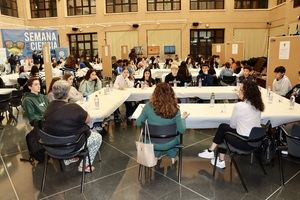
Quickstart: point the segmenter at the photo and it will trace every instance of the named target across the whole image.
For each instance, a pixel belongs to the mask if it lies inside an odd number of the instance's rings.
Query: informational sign
[[[232,44],[232,54],[238,54],[238,44]]]
[[[2,35],[3,47],[7,49],[7,54],[14,54],[19,56],[23,58],[26,57],[31,57],[33,51],[42,51],[43,45],[46,43],[48,43],[51,50],[54,50],[59,47],[59,39],[57,30],[18,30],[8,29],[4,29],[0,31],[2,31]]]
[[[216,45],[216,53],[221,53],[221,45]]]
[[[290,41],[281,41],[279,47],[279,59],[280,59],[284,60],[289,59],[290,49]]]
[[[6,49],[4,48],[0,48],[0,64],[5,64],[6,60],[7,62],[7,58]]]

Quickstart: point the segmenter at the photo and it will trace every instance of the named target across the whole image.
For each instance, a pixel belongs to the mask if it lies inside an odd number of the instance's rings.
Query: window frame
[[[190,10],[220,10],[225,9],[225,0],[190,0]],[[209,2],[213,2],[214,4],[214,8],[208,8],[208,4]],[[221,8],[217,8],[217,2],[221,2],[223,3],[223,7]],[[206,8],[200,8],[200,3],[206,3]],[[197,7],[196,9],[192,8],[192,3],[194,3],[192,2],[197,3]]]
[[[121,3],[117,3],[116,0],[110,0],[113,1],[111,5],[110,3],[108,6],[108,0],[105,0],[105,4],[106,12],[107,14],[116,13],[125,13],[134,12],[138,12],[138,0],[134,0],[136,1],[136,3],[132,3],[133,0],[128,0],[128,3],[124,3],[124,0],[121,0]],[[116,12],[116,6],[120,6],[121,7],[121,11],[120,12]],[[128,5],[129,9],[129,11],[124,11],[124,6],[125,6]],[[108,12],[108,7],[112,7],[113,12]],[[132,8],[135,4],[136,6],[136,10],[133,11]]]
[[[80,51],[87,52],[88,49],[90,51],[90,54],[86,54],[85,56],[89,56],[90,58],[95,57],[98,53],[99,49],[98,48],[98,39],[96,40],[93,38],[97,38],[97,32],[92,32],[88,33],[68,34],[69,43],[70,55],[74,55],[75,57],[79,57],[84,56],[79,54]],[[86,44],[90,44],[90,48],[89,49],[86,48]],[[75,50],[73,50],[72,44],[74,43],[75,45]],[[72,41],[72,36],[75,36],[75,41]],[[83,49],[79,49],[79,46],[83,45]],[[94,51],[97,51],[97,54],[95,55],[94,56]],[[86,36],[89,36],[89,39],[86,39]],[[94,45],[94,42],[97,42],[97,45]],[[82,40],[79,39],[79,35],[82,39]],[[95,35],[95,37],[92,36]]]
[[[262,3],[261,0],[234,0],[234,9],[268,9],[268,0],[264,0]],[[250,5],[249,7],[243,7],[248,1]],[[240,3],[241,5],[241,7],[237,8],[237,4]],[[257,3],[258,7],[254,7],[255,3]],[[260,8],[260,4],[261,5],[263,4],[266,6],[261,6]]]
[[[210,56],[211,56],[211,45],[209,45],[208,40],[211,40],[211,44],[220,43],[224,43],[225,39],[225,29],[223,28],[219,28],[215,29],[190,29],[190,55],[193,55],[191,56],[196,57],[199,53],[207,58]],[[207,33],[210,32],[211,37],[201,37],[201,33],[205,33],[206,36],[210,34]],[[201,53],[201,49],[204,45],[205,47],[205,54],[203,54]],[[195,37],[194,38],[194,34],[195,32],[197,36]],[[223,36],[221,38],[219,35],[219,34]],[[194,39],[194,43],[193,41]],[[202,39],[202,43],[201,41]]]
[[[293,7],[294,8],[296,8],[300,6],[300,0],[294,0]]]
[[[30,0],[30,4],[31,18],[43,18],[53,17],[57,17],[57,1],[55,0]],[[43,8],[39,8],[33,9],[34,4],[39,6],[42,2],[43,6]],[[47,8],[46,3],[48,3],[49,8]],[[37,17],[35,17],[35,14],[33,13],[37,13]],[[47,16],[47,15],[47,10],[49,14],[49,16]]]
[[[18,5],[17,0],[0,0],[0,5],[1,15],[9,16],[14,17],[15,17],[19,18],[18,7]],[[13,5],[15,4],[15,9]]]
[[[154,2],[149,2],[150,0],[147,0],[147,11],[153,12],[154,11],[154,12],[159,11],[164,11],[162,12],[168,11],[180,11],[181,9],[181,0],[151,0],[152,1]],[[166,3],[170,3],[171,7],[171,9],[170,10],[166,10],[165,8],[165,4],[168,4]],[[162,4],[163,6],[163,10],[157,10],[157,6],[158,4]],[[176,4],[179,3],[179,9],[174,9],[174,4]],[[150,10],[149,9],[149,5],[153,5],[154,10]]]
[[[96,6],[97,0],[87,0],[88,1],[88,5],[86,6],[84,6],[84,2],[85,0],[67,0],[67,16],[79,16],[88,15],[92,15],[96,14]],[[88,14],[84,14],[84,8],[88,8],[89,12]],[[74,7],[72,8],[69,7],[70,4],[69,3],[70,1],[73,2]],[[81,3],[81,5],[77,6],[77,1],[80,1]],[[95,13],[92,13],[92,8],[95,8]],[[91,1],[94,1],[94,5],[92,5]],[[81,11],[81,13],[77,13],[80,9]]]

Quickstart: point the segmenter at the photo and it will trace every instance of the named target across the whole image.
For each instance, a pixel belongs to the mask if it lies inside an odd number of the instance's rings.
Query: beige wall
[[[181,0],[181,11],[157,12],[147,12],[146,0],[138,1],[138,13],[105,14],[105,0],[97,0],[96,14],[88,16],[67,16],[66,7],[66,0],[57,0],[58,17],[42,19],[30,19],[30,11],[29,0],[18,0],[19,13],[20,19],[13,18],[0,15],[1,28],[16,28],[16,27],[25,28],[54,28],[58,29],[60,37],[60,42],[61,46],[68,47],[68,39],[67,34],[76,33],[71,28],[75,26],[80,27],[81,33],[90,32],[98,32],[98,47],[99,51],[106,40],[107,32],[126,32],[135,30],[131,26],[134,22],[140,25],[136,31],[138,32],[138,44],[147,49],[148,41],[147,31],[152,30],[179,30],[181,33],[181,43],[178,54],[184,57],[190,52],[189,45],[190,29],[196,28],[192,26],[193,21],[201,23],[197,28],[201,29],[206,28],[204,24],[208,24],[209,28],[225,28],[225,41],[234,41],[234,30],[243,29],[272,29],[269,31],[273,34],[277,27],[282,27],[279,32],[289,33],[289,25],[297,22],[297,16],[300,12],[300,8],[293,8],[293,1],[288,1],[276,7],[276,0],[269,0],[269,6],[272,9],[252,10],[234,10],[234,0],[225,0],[225,10],[189,11],[189,0]],[[246,46],[244,51],[249,52],[248,47]],[[266,22],[271,22],[271,26],[268,26]],[[116,52],[113,46],[111,52]],[[0,46],[3,43],[0,38]],[[3,21],[6,23],[4,27]]]

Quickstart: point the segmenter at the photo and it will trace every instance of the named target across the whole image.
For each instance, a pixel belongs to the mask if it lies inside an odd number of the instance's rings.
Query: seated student
[[[211,159],[211,164],[214,165],[214,157],[215,159],[214,151],[217,146],[223,142],[225,134],[228,131],[232,132],[246,138],[248,138],[251,131],[253,127],[260,127],[261,119],[261,113],[264,109],[264,105],[262,100],[261,93],[256,83],[252,81],[245,81],[240,88],[239,97],[242,101],[235,104],[231,117],[230,121],[230,125],[222,123],[218,128],[216,134],[210,147],[197,155],[202,158]],[[225,151],[222,151],[218,160],[216,166],[220,168],[225,168],[225,161],[224,159],[225,155]]]
[[[58,67],[58,63],[56,62],[52,64],[52,76],[55,77],[61,77],[62,76],[62,72]]]
[[[209,73],[209,66],[207,64],[203,64],[201,68],[201,72],[200,70],[198,77],[197,75],[197,83],[199,86],[199,79],[201,79],[202,86],[212,86],[214,81],[214,76],[210,74]]]
[[[35,77],[33,77],[28,80],[27,84],[30,90],[30,92],[26,92],[24,95],[22,102],[22,106],[28,118],[31,125],[33,125],[35,121],[41,120],[46,109],[49,103],[48,98],[44,95],[39,93],[41,88],[39,78]]]
[[[158,63],[157,62],[156,58],[153,56],[151,58],[150,56],[150,61],[151,61],[148,67],[148,68],[153,69],[159,69],[160,68]]]
[[[25,71],[24,66],[21,66],[19,69],[19,78],[24,79],[28,79],[29,77],[28,73],[26,72]]]
[[[183,118],[181,118],[181,115],[175,94],[172,88],[169,84],[165,83],[159,83],[156,87],[153,93],[149,103],[146,104],[141,114],[136,121],[137,126],[141,126],[147,119],[148,124],[163,125],[168,125],[176,123],[177,129],[179,133],[183,134],[185,130],[185,124],[184,120],[188,117],[189,114],[185,112],[183,114]],[[179,144],[179,137],[177,137],[169,142],[163,143],[157,143],[153,142],[154,144],[155,155],[158,159],[164,154],[171,158],[173,164],[175,162],[175,158],[177,154],[178,150],[177,148],[171,148]]]
[[[87,96],[91,94],[96,91],[100,90],[102,88],[102,84],[101,80],[97,77],[96,72],[95,70],[91,69],[89,69],[86,74],[83,81],[80,83],[79,90],[83,95],[83,96]]]
[[[143,76],[139,83],[138,85],[137,83],[137,87],[141,87],[141,84],[143,81],[144,85],[144,86],[149,87],[151,87],[156,84],[155,80],[152,78],[151,74],[151,70],[148,68],[146,68],[143,73]]]
[[[61,79],[60,77],[54,77],[51,82],[48,90],[47,95],[49,102],[53,101],[54,99],[53,92],[52,91],[52,87],[55,82]]]
[[[68,100],[70,103],[74,103],[75,102],[83,99],[83,96],[73,85],[74,76],[70,73],[65,73],[63,77],[63,80],[65,80],[69,83],[71,87],[68,95]]]
[[[242,69],[241,62],[242,61],[236,61],[236,66],[234,72],[235,74],[239,74]]]
[[[128,88],[132,88],[134,86],[134,82],[133,78],[130,75],[129,71],[127,67],[125,67],[120,75],[117,76],[115,81],[114,84],[114,88],[121,89]]]
[[[182,61],[179,67],[178,73],[177,75],[179,78],[180,84],[179,82],[178,86],[184,86],[185,83],[189,85],[190,83],[191,85],[192,80],[192,76],[189,71],[189,70],[185,61]]]
[[[171,71],[165,78],[165,82],[171,84],[172,86],[174,85],[174,81],[180,81],[180,77],[178,77],[178,66],[174,64],[173,63],[171,67]]]
[[[299,84],[296,84],[286,95],[286,99],[287,97],[289,100],[292,95],[295,96],[295,102],[299,104],[300,104],[300,71],[298,72]]]
[[[117,76],[114,84],[114,88],[122,90],[126,88],[130,88],[134,87],[134,80],[130,74],[128,69],[126,66],[123,70],[122,74],[121,74]],[[126,110],[126,117],[127,119],[131,116],[134,111],[134,105],[131,105],[135,102],[131,102],[127,101],[123,104],[125,104]]]
[[[163,66],[164,69],[169,69],[171,67],[173,60],[170,58],[166,58],[165,63]]]
[[[116,72],[117,75],[121,74],[123,70],[123,60],[119,59],[116,63],[117,63]]]
[[[284,96],[288,93],[291,89],[292,88],[291,83],[289,79],[285,74],[286,70],[285,67],[281,66],[277,66],[274,71],[275,75],[275,78],[273,82],[272,88],[273,92],[274,92],[279,95]]]
[[[187,67],[189,70],[195,68],[196,68],[195,63],[195,62],[192,57],[188,56],[190,57],[187,57],[185,62],[186,62]]]
[[[96,132],[90,130],[89,126],[87,125],[91,120],[87,112],[80,106],[75,103],[68,103],[68,94],[70,89],[70,85],[67,81],[63,80],[59,80],[54,83],[52,90],[55,100],[50,103],[47,109],[44,114],[45,121],[43,125],[43,128],[45,132],[51,135],[59,137],[60,136],[67,136],[78,135],[78,138],[82,133],[86,133],[86,136],[88,136],[87,142],[87,146],[89,150],[90,159],[92,164],[100,146],[102,142],[102,138],[100,134]],[[90,169],[88,159],[86,159],[86,166],[83,166],[83,162],[82,160],[78,168],[79,171],[85,170],[85,172],[93,172]],[[84,146],[84,140],[75,148],[79,150]],[[70,160],[65,160],[65,164],[69,163],[73,161],[79,160],[75,158]],[[91,168],[94,170],[94,167]]]
[[[220,73],[220,77],[222,80],[224,76],[232,76],[233,74],[233,72],[230,68],[230,63],[228,62],[227,61],[224,65],[224,69],[222,69]]]
[[[255,81],[255,78],[251,75],[250,74],[251,70],[252,72],[252,68],[249,66],[247,65],[243,67],[243,76],[241,76],[240,75],[239,80],[241,83],[245,81]]]

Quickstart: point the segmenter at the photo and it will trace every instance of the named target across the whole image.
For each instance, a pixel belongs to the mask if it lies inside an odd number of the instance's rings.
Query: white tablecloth
[[[187,128],[191,129],[204,128],[216,128],[222,123],[229,123],[231,115],[233,110],[234,104],[228,104],[215,104],[214,107],[210,107],[210,104],[180,104],[180,108],[181,112],[187,111],[190,115],[186,120],[186,124]],[[294,109],[291,110],[289,107],[289,100],[282,97],[278,95],[274,95],[272,103],[269,103],[267,98],[265,89],[261,89],[262,93],[263,100],[265,105],[265,109],[262,113],[262,118],[261,120],[262,124],[266,124],[269,119],[273,127],[292,122],[299,121],[300,119],[300,105],[296,103]],[[141,112],[144,105],[140,104],[132,116],[132,119],[137,119]]]
[[[171,72],[171,69],[151,69],[151,74],[153,79],[158,78],[162,79],[162,82],[164,82],[165,76]],[[143,70],[139,70],[135,72],[134,77],[136,79],[141,79],[143,76]],[[198,73],[199,73],[199,69],[191,69],[189,70],[192,76],[193,77],[197,77]]]
[[[232,86],[212,86],[210,87],[186,87],[188,88],[183,87],[179,87],[173,88],[175,92],[177,98],[181,98],[198,97],[202,99],[210,99],[210,97],[213,91],[215,94],[215,98],[218,99],[236,99],[238,98],[237,94],[237,90],[236,87]],[[127,101],[138,101],[145,100],[150,98],[154,90],[154,87],[147,87],[143,89],[139,88],[133,88],[125,89],[129,91],[130,91],[131,94]]]
[[[82,102],[77,102],[78,104],[88,112],[92,120],[91,125],[96,122],[100,122],[111,115],[115,110],[123,104],[130,95],[130,92],[125,90],[117,90],[115,89],[107,94],[104,94],[104,89],[100,89],[102,90],[95,92],[88,97],[88,101]],[[94,99],[95,95],[98,95],[99,99],[99,109],[96,109]]]
[[[19,78],[19,74],[18,73],[14,73],[14,74],[1,75],[1,77],[3,81],[5,84],[5,85],[9,86],[17,84],[17,79]]]
[[[6,94],[10,93],[14,90],[17,90],[14,88],[1,88],[0,90],[0,94]]]

